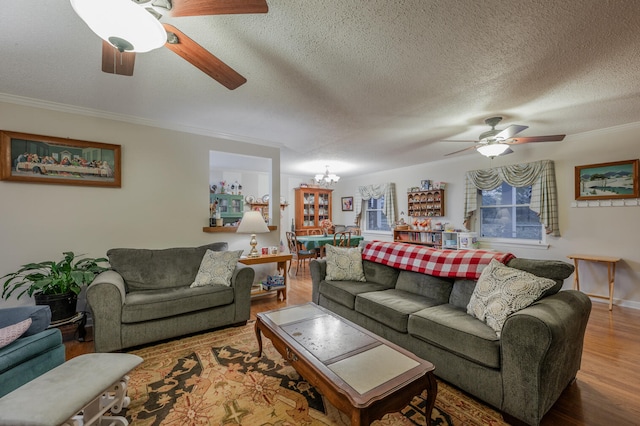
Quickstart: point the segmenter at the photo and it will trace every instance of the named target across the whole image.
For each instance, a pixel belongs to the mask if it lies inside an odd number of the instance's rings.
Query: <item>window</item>
[[[365,229],[368,231],[392,231],[388,223],[387,218],[384,212],[384,196],[377,198],[372,198],[366,202],[365,215]]]
[[[529,208],[531,199],[531,186],[521,187],[514,187],[503,181],[502,185],[492,190],[480,190],[480,236],[486,238],[516,239],[541,241],[543,234],[539,216]]]

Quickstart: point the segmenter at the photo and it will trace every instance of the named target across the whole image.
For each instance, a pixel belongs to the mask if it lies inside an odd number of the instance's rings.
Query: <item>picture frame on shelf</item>
[[[349,197],[342,197],[341,199],[342,211],[353,211],[353,197],[351,196]]]
[[[602,163],[579,166],[575,166],[575,200],[591,200],[614,199],[635,198],[639,198],[639,186],[638,175],[639,159],[632,160]]]
[[[121,146],[119,145],[21,133],[1,130],[0,135],[0,180],[35,183],[111,187],[121,188]]]

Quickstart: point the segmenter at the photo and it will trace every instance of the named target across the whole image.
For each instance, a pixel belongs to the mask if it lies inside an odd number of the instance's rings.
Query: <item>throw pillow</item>
[[[494,330],[499,338],[503,324],[509,315],[527,307],[540,298],[544,292],[555,285],[555,281],[547,278],[542,278],[527,272],[508,267],[494,259],[482,272],[475,287],[467,308],[467,313],[484,322]]]
[[[206,250],[205,254],[202,259],[197,275],[194,282],[189,286],[192,288],[210,285],[218,284],[230,286],[232,276],[243,250],[231,251],[218,251]]]
[[[17,339],[25,333],[30,326],[32,322],[31,318],[28,318],[20,322],[0,329],[0,348],[8,345]]]
[[[362,256],[361,249],[357,247],[352,248],[344,247],[338,247],[331,245],[326,245],[326,280],[335,281],[357,281],[366,282],[362,261]]]

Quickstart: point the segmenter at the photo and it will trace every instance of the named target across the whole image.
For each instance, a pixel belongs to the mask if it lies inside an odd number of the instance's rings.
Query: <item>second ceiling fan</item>
[[[163,45],[232,91],[247,81],[244,77],[172,25],[158,23],[164,12],[172,17],[201,16],[231,14],[268,13],[268,6],[265,0],[110,0],[105,4],[92,0],[70,0],[75,11],[92,30],[103,39],[102,50],[102,72],[128,76],[132,76],[136,52],[145,52]],[[132,39],[139,37],[135,32],[144,27],[142,36],[153,36],[157,38],[155,46],[150,48]]]
[[[558,135],[519,137],[513,137],[528,128],[528,126],[518,125],[512,125],[502,130],[495,129],[495,127],[502,119],[502,117],[492,117],[485,119],[485,123],[491,127],[491,129],[479,135],[479,140],[451,140],[443,142],[475,142],[475,145],[456,151],[446,154],[448,156],[475,149],[483,155],[492,158],[496,156],[509,154],[513,152],[509,146],[513,145],[537,142],[547,142],[562,141],[566,135]]]

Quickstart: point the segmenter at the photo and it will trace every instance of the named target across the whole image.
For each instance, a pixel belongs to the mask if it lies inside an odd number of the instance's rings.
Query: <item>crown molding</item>
[[[140,117],[120,114],[104,111],[37,99],[3,93],[0,93],[0,102],[1,102],[65,113],[128,123],[198,135],[264,146],[268,146],[276,148],[282,148],[282,144],[271,141],[216,131],[204,128],[165,123]]]

